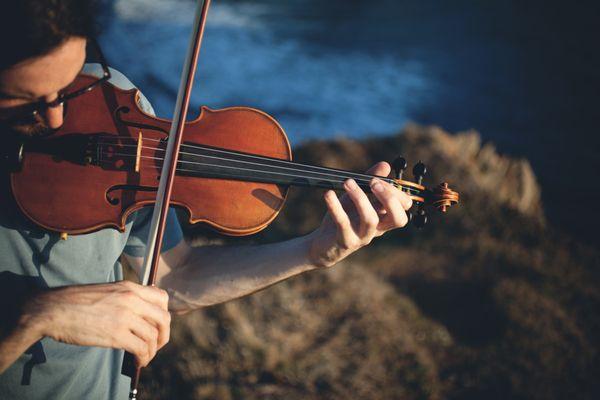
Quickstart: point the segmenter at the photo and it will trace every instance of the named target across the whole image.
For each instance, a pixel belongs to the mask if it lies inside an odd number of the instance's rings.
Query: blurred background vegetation
[[[388,235],[334,269],[307,274],[249,297],[174,320],[172,341],[144,373],[144,392],[156,391],[156,398],[283,398],[532,399],[597,398],[600,393],[598,352],[600,288],[598,278],[599,245],[596,178],[599,165],[597,94],[600,90],[600,63],[597,47],[599,7],[595,2],[437,1],[213,0],[193,98],[193,108],[249,105],[272,114],[289,134],[298,160],[363,171],[376,160],[390,160],[401,154],[411,161],[424,160],[429,167],[428,185],[445,180],[461,192],[463,202],[442,218],[434,215],[425,231],[407,229]],[[111,64],[129,76],[146,94],[160,116],[170,117],[194,7],[191,0],[106,0],[103,16],[102,46]],[[224,239],[200,228],[189,228],[185,234],[196,243],[255,244],[281,240],[314,230],[324,211],[318,194],[293,190],[284,212],[268,230],[250,238]]]

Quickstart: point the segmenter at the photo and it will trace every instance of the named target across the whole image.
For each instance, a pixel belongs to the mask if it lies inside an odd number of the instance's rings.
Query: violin
[[[138,107],[139,90],[121,90],[105,81],[101,86],[69,102],[63,126],[52,136],[20,143],[15,149],[16,170],[10,174],[10,184],[15,201],[24,214],[33,222],[49,230],[69,234],[83,234],[110,227],[124,232],[127,217],[140,208],[154,204],[165,153],[171,121],[147,114]],[[199,117],[185,124],[170,204],[185,208],[191,224],[206,223],[221,233],[236,236],[253,234],[267,227],[282,209],[290,186],[343,190],[343,182],[352,177],[365,192],[370,192],[371,175],[294,162],[289,142],[284,131],[274,118],[259,110],[245,107],[233,107],[217,110],[202,107]],[[459,201],[459,195],[444,183],[430,189],[421,184],[427,168],[420,162],[412,169],[417,182],[402,179],[407,161],[399,157],[392,163],[397,175],[393,178],[378,177],[408,194],[417,208],[417,224],[422,225],[426,220],[425,207],[431,206],[443,212]],[[98,78],[80,74],[73,85],[85,87]]]

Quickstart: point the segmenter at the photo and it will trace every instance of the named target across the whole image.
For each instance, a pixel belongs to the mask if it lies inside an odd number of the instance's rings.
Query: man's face
[[[0,71],[0,134],[10,131],[29,136],[43,134],[60,127],[63,122],[63,105],[44,109],[35,117],[29,113],[23,113],[22,110],[33,104],[41,102],[52,102],[73,81],[81,70],[85,59],[85,54],[86,39],[78,37],[71,37],[48,54],[26,60],[7,69]]]

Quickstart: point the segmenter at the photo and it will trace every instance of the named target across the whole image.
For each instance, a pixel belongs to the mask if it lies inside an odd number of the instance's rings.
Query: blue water
[[[236,105],[249,105],[267,111],[279,121],[294,144],[315,138],[393,134],[409,121],[438,125],[452,131],[474,128],[481,132],[484,139],[495,142],[500,151],[530,159],[544,186],[544,202],[561,225],[573,225],[563,210],[567,207],[584,207],[600,199],[591,183],[600,169],[598,132],[600,125],[597,96],[600,92],[600,59],[597,46],[599,13],[594,1],[565,5],[554,2],[480,1],[354,0],[271,0],[237,1],[213,0],[192,99],[193,110],[204,104],[214,108]],[[148,96],[160,116],[171,116],[192,18],[193,2],[186,0],[115,0],[107,11],[101,43],[111,64],[127,74]]]

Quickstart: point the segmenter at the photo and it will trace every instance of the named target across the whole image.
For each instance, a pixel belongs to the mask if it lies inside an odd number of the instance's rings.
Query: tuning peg
[[[419,185],[422,183],[422,180],[427,171],[425,164],[423,164],[420,160],[413,168],[412,172]]]
[[[402,176],[404,171],[407,167],[407,161],[402,157],[398,157],[393,161],[392,166],[393,169],[396,175],[397,180],[398,179],[402,179]]]
[[[421,209],[420,209],[413,218],[414,225],[419,229],[422,229],[426,224],[428,220],[427,214],[426,214],[425,210]]]

